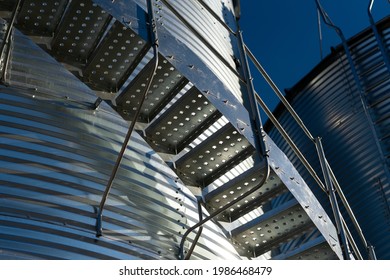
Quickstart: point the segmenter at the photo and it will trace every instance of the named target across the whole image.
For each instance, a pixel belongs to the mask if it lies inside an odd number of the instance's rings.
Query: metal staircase
[[[212,91],[205,91],[201,82],[193,78],[200,66],[195,58],[195,63],[183,61],[184,53],[170,54],[170,50],[184,48],[173,42],[168,46],[169,35],[160,39],[162,48],[158,56],[158,65],[144,102],[140,102],[153,68],[150,35],[142,25],[147,13],[133,1],[129,1],[129,10],[120,10],[122,1],[110,1],[26,0],[22,1],[0,0],[0,17],[10,22],[15,18],[15,28],[27,35],[92,89],[96,91],[97,103],[91,105],[91,110],[98,107],[99,102],[104,98],[126,120],[132,121],[138,115],[136,128],[144,138],[167,162],[182,181],[198,195],[207,217],[205,221],[212,220],[224,228],[240,255],[246,258],[254,258],[269,254],[267,258],[343,258],[335,227],[296,170],[268,136],[260,133],[260,138],[266,143],[268,155],[259,155],[252,138],[257,137],[246,120],[248,113],[243,105],[227,95],[216,98]],[[4,83],[12,87],[14,82],[10,72],[14,66],[12,56],[12,39],[3,49],[2,64]],[[206,74],[203,83],[210,83],[217,78]],[[162,24],[158,30],[165,35],[169,33]],[[124,18],[135,18],[135,21],[128,21]],[[227,114],[233,107],[235,113]],[[184,247],[189,245],[183,238]],[[140,113],[135,114],[140,105]],[[104,235],[104,217],[102,223]]]

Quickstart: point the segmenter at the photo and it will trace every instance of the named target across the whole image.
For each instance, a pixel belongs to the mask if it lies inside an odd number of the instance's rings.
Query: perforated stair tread
[[[219,221],[230,222],[234,221],[258,207],[267,203],[274,198],[288,191],[276,174],[271,172],[267,181],[256,191],[247,197],[243,197],[243,194],[259,186],[264,176],[264,168],[260,168],[260,166],[255,166],[232,180],[217,188],[213,191],[208,193],[204,196],[206,206],[209,212],[212,213],[216,211],[233,200],[237,202],[230,208],[216,217]]]
[[[320,237],[302,244],[298,247],[288,251],[275,256],[271,259],[278,260],[338,260],[338,257],[323,237],[323,236]]]
[[[1,0],[0,3],[1,1],[0,9],[1,11],[5,11],[9,12],[13,10],[15,6],[16,2],[15,0]]]
[[[90,0],[84,1],[72,1],[67,9],[63,20],[57,30],[51,44],[52,51],[60,61],[82,62],[85,63],[98,43],[100,39],[106,31],[106,27],[109,23],[112,17],[97,5]]]
[[[91,56],[83,72],[83,80],[93,89],[98,91],[117,92],[122,86],[150,48],[150,44],[145,41],[129,28],[125,26],[117,20],[111,27]]]
[[[18,14],[16,26],[18,28],[24,32],[29,35],[40,36],[52,36],[55,30],[61,19],[62,15],[65,10],[69,0],[25,0],[19,14]],[[14,1],[15,3],[18,1]]]
[[[233,230],[231,233],[234,245],[239,253],[244,256],[253,257],[259,256],[298,236],[315,228],[315,226],[306,213],[294,198],[278,207],[271,210],[243,225]]]
[[[172,64],[159,53],[159,63],[146,98],[142,106],[140,116],[138,121],[143,122],[148,122],[152,119],[171,101],[173,97],[181,91],[188,82],[188,80],[181,74],[180,74]],[[152,72],[154,64],[152,59],[130,83],[121,93],[116,100],[117,110],[125,119],[132,120],[137,109],[142,95],[146,89],[146,86]]]
[[[251,156],[255,152],[254,147],[250,145],[246,138],[241,135],[230,123],[228,123],[218,130],[191,150],[178,159],[175,164],[179,177],[186,183],[190,185],[204,187],[208,185],[219,177],[224,174],[230,169]]]
[[[179,153],[190,143],[195,139],[203,132],[219,119],[222,115],[204,96],[196,87],[193,87],[188,91],[163,113],[158,119],[154,120],[152,124],[148,126],[145,132],[148,142],[152,144],[154,148],[160,151],[172,153]]]

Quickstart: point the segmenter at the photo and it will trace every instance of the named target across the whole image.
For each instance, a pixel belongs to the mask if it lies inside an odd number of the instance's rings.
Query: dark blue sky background
[[[274,81],[283,92],[285,88],[290,88],[302,78],[316,65],[320,62],[320,47],[315,0],[241,0],[241,18],[240,23],[246,45],[249,47]],[[369,0],[321,0],[321,4],[335,25],[341,28],[347,39],[370,25],[367,12]],[[254,78],[256,91],[260,93],[272,110],[277,103],[272,91],[262,80],[260,74],[252,73]],[[336,33],[322,22],[323,46],[324,58],[330,51],[330,47],[342,43]],[[389,0],[376,0],[372,9],[374,18],[377,21],[390,14],[390,5]]]

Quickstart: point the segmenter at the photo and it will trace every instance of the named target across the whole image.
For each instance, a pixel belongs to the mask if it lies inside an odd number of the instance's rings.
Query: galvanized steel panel
[[[21,258],[54,258],[60,256],[66,258],[159,258],[172,259],[177,257],[177,245],[185,229],[198,221],[195,196],[186,188],[175,174],[138,134],[134,133],[106,205],[103,220],[104,238],[94,238],[97,206],[128,125],[104,103],[97,111],[91,109],[96,98],[88,88],[23,36],[16,32],[12,61],[7,80],[10,84],[21,88],[4,89],[1,119],[7,140],[2,146],[4,170],[7,174],[4,187],[3,212],[25,219],[4,222],[4,251],[7,256],[14,254]],[[234,172],[227,170],[250,156],[254,140],[248,113],[241,103],[241,93],[245,94],[245,84],[240,81],[237,40],[219,20],[223,21],[234,30],[236,25],[232,1],[204,1],[204,6],[198,1],[164,1],[155,1],[160,50],[165,59],[195,86],[204,99],[223,115],[223,119],[249,151],[215,174],[208,174],[204,187],[222,177],[232,177]],[[274,209],[295,197],[312,222],[309,227],[316,226],[337,255],[341,257],[339,244],[334,241],[335,229],[300,176],[271,140],[266,138],[271,151],[270,160],[274,172],[291,192],[277,197],[266,205]],[[145,1],[96,1],[102,8],[132,30],[130,36],[148,40],[145,10]],[[240,258],[216,224],[208,223],[193,255],[195,259]],[[218,121],[188,146],[193,150],[177,157],[177,166],[190,159],[201,148],[202,137],[213,139],[207,135],[220,133]],[[285,252],[307,243],[315,237],[305,234],[297,240],[283,240]],[[133,79],[141,72],[150,57],[149,52],[127,81],[122,80],[121,91],[132,86]],[[222,147],[225,137],[214,144]],[[45,223],[56,224],[57,228],[48,228]],[[191,233],[186,246],[190,244],[195,235]],[[30,222],[34,224],[28,229],[23,225]],[[177,102],[184,91],[174,98]],[[168,107],[179,105],[171,101]],[[127,257],[128,247],[132,249]],[[197,170],[204,167],[196,165]],[[210,162],[203,160],[202,165]],[[90,245],[97,241],[97,246]]]
[[[11,87],[0,87],[0,167],[1,171],[0,184],[0,215],[1,223],[0,246],[5,257],[24,259],[175,259],[183,231],[197,219],[196,199],[178,179],[174,173],[137,133],[133,135],[105,209],[103,220],[104,237],[97,238],[95,229],[97,209],[106,183],[127,129],[127,123],[107,105],[102,104],[99,110],[92,110],[91,106],[96,98],[91,90],[19,32],[15,32],[15,38],[7,81]],[[219,228],[211,223],[205,227],[206,236],[200,240],[200,245],[196,252],[196,258],[240,258]],[[195,236],[190,234],[189,243]]]

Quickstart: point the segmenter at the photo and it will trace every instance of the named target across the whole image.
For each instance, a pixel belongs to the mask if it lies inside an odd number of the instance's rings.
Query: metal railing
[[[363,258],[340,212],[337,200],[336,193],[341,201],[358,233],[363,244],[369,252],[369,256],[375,256],[372,246],[368,244],[353,212],[339,185],[333,172],[325,156],[320,138],[314,138],[306,126],[270,77],[249,49],[243,42],[239,27],[237,32],[234,31],[220,19],[218,15],[201,0],[197,0],[207,11],[233,35],[242,43],[240,52],[245,63],[244,80],[230,65],[175,9],[167,0],[161,0],[167,8],[177,16],[211,51],[243,82],[248,86],[248,90],[255,98],[249,101],[250,106],[249,110],[255,126],[262,130],[261,121],[255,104],[259,104],[299,159],[319,186],[329,197],[332,207],[340,240],[342,244],[344,257],[348,259],[352,256],[348,246],[351,246],[355,256],[359,259]],[[254,89],[247,59],[248,57],[255,66],[305,134],[315,146],[320,160],[326,183],[324,184],[313,168],[293,141]],[[184,259],[189,259],[201,234],[201,227],[207,222],[231,207],[236,201],[232,201],[212,214],[205,218],[200,214],[198,223],[188,229],[182,237],[179,250],[179,258]],[[350,63],[354,66],[344,37],[340,29],[333,25],[321,6],[318,0],[316,0],[319,14],[323,17],[326,23],[336,30],[338,34],[342,39]],[[270,171],[270,167],[266,155],[266,150],[264,144],[260,144],[265,159],[265,176],[260,184],[243,195],[248,196],[257,190],[267,179]],[[188,253],[184,257],[184,244],[188,235],[198,228],[200,228]],[[103,197],[98,217],[100,221],[105,199]],[[107,195],[111,187],[109,183],[106,189]],[[370,14],[373,1],[370,2],[369,9]],[[236,11],[236,18],[238,23],[238,17],[239,11]],[[117,168],[114,168],[113,174],[115,174]],[[150,1],[148,1],[148,11],[149,9]],[[120,160],[121,156],[119,156],[118,161]],[[201,212],[201,206],[199,203],[200,210]],[[98,228],[98,232],[102,230]]]
[[[248,88],[249,94],[253,93],[256,101],[264,111],[300,160],[319,186],[329,197],[335,217],[339,237],[342,244],[344,257],[348,260],[352,256],[348,246],[352,247],[353,252],[358,260],[363,258],[340,212],[335,194],[337,193],[356,229],[363,244],[369,252],[369,256],[375,256],[372,246],[369,246],[353,212],[338,183],[331,169],[323,151],[321,142],[319,137],[314,138],[299,116],[295,111],[247,46],[243,42],[241,33],[239,29],[235,32],[225,24],[221,24],[232,34],[238,37],[237,39],[242,43],[242,47],[241,54],[245,64],[247,72],[244,81]],[[313,168],[293,141],[254,89],[247,59],[248,57],[252,62],[272,89],[305,134],[315,146],[319,157],[322,162],[322,171],[327,179],[327,184],[324,184]],[[184,243],[189,233],[201,226],[221,213],[233,205],[234,201],[232,202],[220,209],[216,212],[189,228],[182,238],[179,251],[179,258],[184,259],[188,259],[193,251],[195,244],[192,244],[190,252],[184,257]],[[209,13],[220,22],[219,18],[202,0],[197,0]],[[252,118],[257,116],[257,108],[254,107],[254,102],[250,101],[250,108],[247,108],[250,112]],[[179,17],[194,34],[203,41],[201,35],[197,32],[181,17]],[[165,0],[161,0],[176,16],[180,16],[175,13],[175,9]],[[263,176],[264,183],[270,172],[268,161],[266,159],[267,176]],[[254,188],[243,195],[248,196],[258,188]],[[259,119],[254,122],[256,126],[260,125],[260,129],[262,129]],[[195,239],[196,241],[199,236],[199,231]],[[320,8],[318,13],[322,14]],[[215,49],[210,46],[211,50]],[[236,16],[237,22],[239,18]],[[226,63],[223,58],[222,61]]]
[[[256,98],[259,104],[278,131],[282,136],[310,174],[324,192],[329,196],[331,191],[338,194],[340,199],[355,227],[363,244],[369,252],[373,251],[372,246],[369,246],[358,223],[356,218],[336,179],[324,154],[324,159],[327,165],[323,165],[322,171],[326,177],[330,178],[329,184],[330,190],[322,181],[318,176],[310,164],[276,118],[258,94],[257,94]],[[260,63],[246,45],[245,49],[248,56],[254,65],[283,104],[298,125],[303,131],[312,143],[313,142],[317,150],[320,149],[318,138],[314,138],[308,129],[295,111],[270,77]],[[357,258],[363,258],[345,223],[337,206],[333,206],[334,215],[336,220],[338,220],[337,227],[338,232],[342,234],[342,238],[341,243],[344,243],[344,256],[348,258],[349,254],[348,243],[352,246]],[[338,202],[333,198],[329,197],[334,204]]]
[[[389,72],[390,70],[390,60],[388,52],[387,52],[383,42],[380,34],[375,23],[375,21],[372,14],[372,9],[374,4],[374,0],[370,0],[367,11],[368,13],[369,21],[375,37],[377,41],[378,45],[383,57],[383,60],[388,70]]]
[[[144,91],[139,102],[137,109],[131,122],[115,164],[112,171],[108,182],[102,197],[99,207],[97,216],[96,231],[96,236],[102,236],[102,216],[104,209],[105,204],[120,166],[122,160],[136,123],[141,112],[141,109],[146,98],[153,81],[158,65],[159,61],[158,57],[158,37],[156,25],[156,21],[154,15],[152,0],[147,1],[148,14],[149,26],[149,30],[153,51],[153,66]]]

